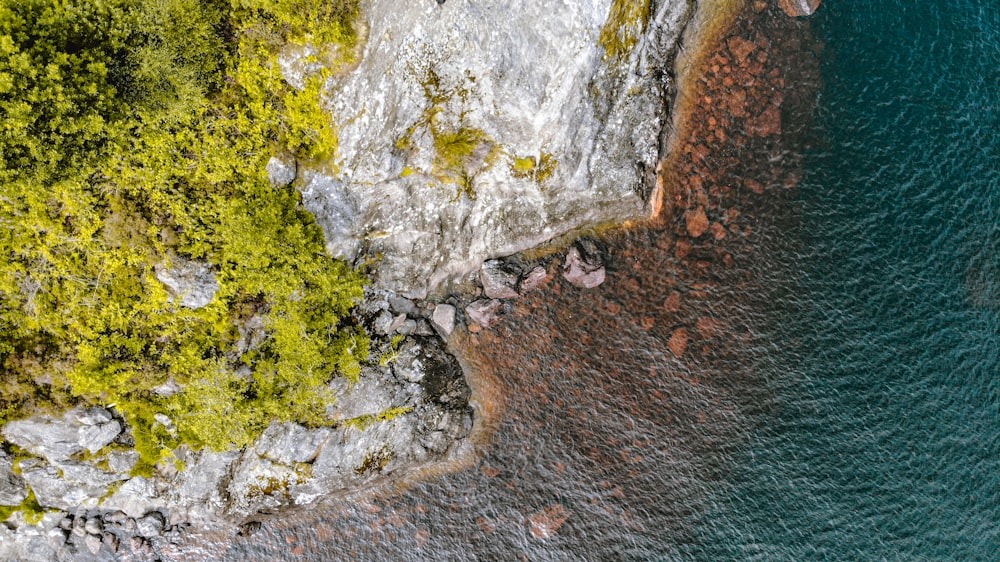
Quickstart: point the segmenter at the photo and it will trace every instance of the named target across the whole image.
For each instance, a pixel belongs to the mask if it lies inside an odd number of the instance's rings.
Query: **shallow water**
[[[710,157],[677,163],[689,207],[704,196],[713,223],[724,209],[740,208],[720,242],[705,234],[687,248],[682,207],[672,221],[609,235],[609,281],[595,290],[576,289],[555,276],[545,288],[521,298],[510,317],[497,327],[468,337],[465,357],[495,389],[492,437],[474,466],[385,498],[341,503],[267,524],[254,536],[214,544],[192,541],[191,550],[223,559],[655,559],[746,560],[997,559],[1000,554],[1000,146],[997,108],[1000,61],[1000,7],[990,0],[945,2],[827,0],[809,21],[761,20],[737,32],[750,39],[772,38],[768,60],[788,81],[781,136],[762,139],[737,133],[709,143]],[[760,196],[742,183],[755,177],[768,186]],[[706,111],[724,117],[725,101],[715,100]],[[676,347],[679,329],[688,335],[685,349]]]

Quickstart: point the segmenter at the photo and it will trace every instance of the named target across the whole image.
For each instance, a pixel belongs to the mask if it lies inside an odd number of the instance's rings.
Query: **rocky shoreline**
[[[35,501],[38,519],[18,511],[0,527],[0,557],[12,559],[173,559],[200,529],[249,538],[272,517],[341,496],[364,494],[440,466],[468,464],[489,420],[482,419],[486,397],[476,396],[448,346],[498,346],[497,330],[508,316],[525,314],[521,301],[536,309],[540,292],[596,290],[633,259],[628,250],[613,249],[599,236],[552,243],[550,248],[490,259],[441,300],[410,299],[390,290],[370,289],[356,316],[379,338],[378,363],[365,366],[359,382],[333,381],[337,398],[327,415],[339,423],[330,428],[311,428],[289,423],[274,423],[246,450],[225,453],[179,450],[151,476],[129,475],[138,453],[130,450],[129,430],[113,407],[71,411],[60,417],[39,417],[8,424],[1,433],[15,448],[0,452],[0,499],[11,505]],[[737,156],[752,151],[766,153],[786,131],[781,113],[802,102],[785,89],[787,76],[777,72],[769,54],[777,51],[782,38],[749,30],[732,36],[707,62],[694,94],[677,102],[684,115],[698,115],[697,120],[674,127],[685,135],[671,139],[671,149],[658,174],[656,197],[663,196],[656,220],[669,233],[656,245],[697,277],[714,268],[731,268],[739,255],[738,242],[752,235],[754,219],[737,202],[766,194],[785,193],[797,183],[796,166],[784,166],[782,175],[749,177]],[[689,349],[709,344],[720,328],[710,317],[698,317],[671,325],[665,346],[675,357],[683,358]],[[675,314],[712,287],[690,282],[667,295],[661,307]],[[550,537],[566,520],[561,508],[533,520],[532,535]],[[761,1],[750,3],[756,13],[773,7]],[[648,330],[662,329],[652,314]]]

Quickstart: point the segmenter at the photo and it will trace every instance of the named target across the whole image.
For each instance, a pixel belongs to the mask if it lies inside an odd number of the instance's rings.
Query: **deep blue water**
[[[771,402],[756,422],[752,442],[737,455],[729,483],[713,496],[709,512],[697,522],[699,541],[690,554],[698,558],[780,560],[1000,560],[1000,109],[1000,1],[827,0],[813,17],[814,30],[827,47],[821,56],[823,79],[816,124],[820,145],[806,156],[797,227],[782,232],[766,267],[775,297],[768,308],[768,352],[752,358],[771,388]]]

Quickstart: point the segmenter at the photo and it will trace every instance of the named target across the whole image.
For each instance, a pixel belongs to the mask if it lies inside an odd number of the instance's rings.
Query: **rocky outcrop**
[[[646,195],[658,155],[673,54],[691,4],[685,0],[652,0],[649,21],[627,23],[640,30],[634,48],[607,53],[601,43],[602,28],[626,23],[607,21],[612,1],[509,4],[502,0],[446,3],[373,0],[362,4],[369,38],[356,69],[338,73],[327,82],[326,101],[338,129],[338,155],[327,173],[300,174],[303,202],[324,229],[329,251],[349,259],[379,257],[373,269],[378,285],[417,298],[444,292],[492,256],[511,255],[588,224],[647,215]],[[302,47],[282,53],[281,70],[291,85],[298,87],[311,48]]]
[[[470,392],[457,363],[436,337],[414,335],[397,342],[382,342],[377,361],[366,366],[358,380],[336,379],[329,384],[335,399],[328,407],[329,427],[311,428],[288,422],[273,422],[254,443],[241,451],[217,452],[180,447],[150,477],[130,474],[139,454],[130,448],[127,424],[109,408],[74,409],[59,417],[41,416],[8,423],[1,431],[5,440],[27,452],[16,460],[0,451],[0,505],[20,506],[31,491],[41,510],[55,510],[30,523],[23,509],[15,513],[0,530],[0,559],[67,559],[85,555],[107,559],[125,553],[154,557],[188,525],[237,527],[251,517],[311,503],[331,494],[355,492],[461,454],[472,427]],[[417,304],[385,294],[387,298],[372,305],[366,312],[406,310],[419,315]],[[410,322],[426,325],[426,319],[407,318]]]

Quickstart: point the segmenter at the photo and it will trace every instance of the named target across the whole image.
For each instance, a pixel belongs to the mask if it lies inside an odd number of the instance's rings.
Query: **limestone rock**
[[[319,449],[328,438],[331,431],[327,428],[310,429],[291,422],[272,422],[264,432],[253,445],[253,449],[260,455],[284,464],[303,463],[310,462],[315,459]]]
[[[598,39],[608,17],[609,2],[519,3],[515,9],[505,0],[448,3],[445,10],[430,2],[371,1],[363,4],[370,38],[354,71],[329,78],[323,100],[338,126],[337,186],[304,189],[304,201],[324,230],[330,250],[345,256],[381,256],[373,272],[377,284],[420,299],[475,271],[489,256],[510,255],[588,224],[647,215],[646,184],[658,160],[660,132],[668,119],[661,106],[672,84],[672,57],[692,4],[683,0],[657,0],[633,50],[608,58]],[[440,141],[425,116],[434,115],[435,130],[469,135],[480,140],[465,162],[448,162],[439,155]],[[282,74],[293,86],[308,69],[295,70],[293,60],[306,61],[302,53],[283,53]],[[547,160],[545,174],[517,171],[514,158],[533,158],[540,169]],[[354,210],[344,213],[341,201],[353,200]]]
[[[166,286],[173,301],[185,307],[195,309],[206,306],[211,302],[219,288],[218,283],[213,272],[208,264],[183,258],[175,255],[170,260],[169,264],[165,263],[155,266],[155,273],[158,280]]]
[[[274,187],[283,187],[292,184],[296,177],[296,165],[294,161],[290,163],[277,157],[271,157],[266,165],[266,169],[269,180]]]
[[[29,459],[21,463],[22,476],[34,492],[40,505],[68,511],[80,507],[96,507],[100,498],[104,496],[111,483],[125,479],[122,475],[107,472],[86,464],[71,462],[64,462],[57,467],[39,460]]]
[[[117,491],[101,503],[101,508],[110,511],[119,510],[131,517],[140,517],[152,509],[159,507],[162,502],[157,496],[153,481],[144,477],[136,476],[123,483]]]
[[[108,411],[98,408],[92,408],[88,410],[78,409],[72,410],[60,418],[40,416],[9,422],[0,433],[10,442],[52,462],[57,462],[69,459],[73,454],[86,450],[92,453],[96,452],[114,440],[122,431],[120,423],[112,418]]]

